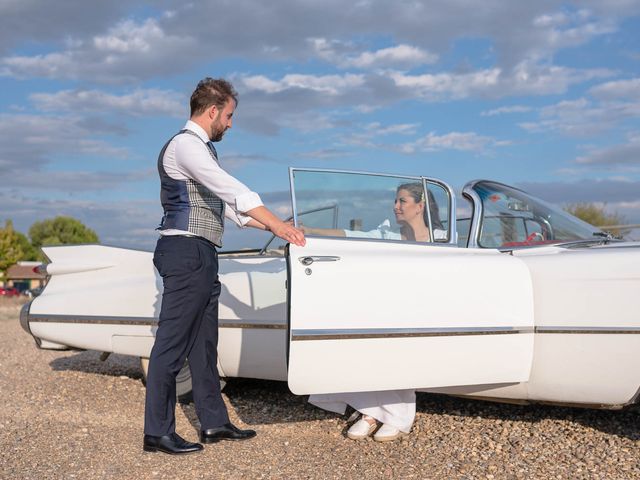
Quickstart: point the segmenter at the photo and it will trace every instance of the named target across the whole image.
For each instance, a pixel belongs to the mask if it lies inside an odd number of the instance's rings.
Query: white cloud
[[[340,135],[340,142],[343,144],[365,148],[389,148],[389,143],[383,144],[379,140],[382,136],[399,135],[414,135],[420,124],[393,124],[385,126],[378,122],[374,122],[363,126],[359,131],[355,131],[351,133]]]
[[[543,14],[533,19],[533,26],[541,28],[555,28],[560,27],[568,22],[568,16],[563,12],[559,12],[552,14]]]
[[[628,101],[640,101],[640,78],[633,78],[633,79],[613,81],[599,85],[590,89],[589,93],[594,97],[600,100],[614,100],[618,99]]]
[[[278,78],[271,78],[265,75],[239,75],[234,79],[243,99],[243,105],[250,105],[250,110],[243,110],[243,126],[253,131],[274,135],[283,127],[290,127],[297,130],[310,131],[334,127],[341,122],[333,113],[327,113],[327,109],[368,113],[404,100],[432,102],[479,97],[488,98],[501,98],[510,96],[555,94],[564,93],[571,85],[611,74],[605,70],[578,71],[559,67],[539,67],[528,64],[521,64],[507,74],[497,67],[464,73],[443,73],[412,75],[398,71],[380,71],[358,74],[328,75],[288,74]],[[524,125],[533,130],[533,126]]]
[[[386,67],[397,65],[416,66],[435,63],[438,59],[437,55],[429,53],[419,48],[408,45],[398,45],[398,46],[381,49],[374,52],[364,52],[354,58],[345,59],[343,65],[347,67],[353,66],[359,68]]]
[[[417,128],[420,125],[416,123],[408,124],[395,124],[384,126],[378,122],[368,124],[364,128],[369,131],[373,135],[377,136],[395,134],[410,135],[415,134]]]
[[[17,194],[0,190],[0,219],[12,219],[17,229],[23,232],[27,232],[29,227],[35,222],[61,215],[70,216],[78,219],[87,226],[96,231],[102,244],[152,250],[157,238],[157,233],[154,229],[161,219],[162,212],[159,202],[144,200],[130,200],[126,202],[114,202],[51,198]]]
[[[11,171],[24,175],[26,167],[35,174],[32,169],[45,165],[53,155],[64,155],[71,158],[84,155],[123,159],[127,158],[131,155],[127,149],[120,147],[115,147],[104,141],[97,138],[95,133],[87,122],[78,117],[47,115],[36,115],[18,114],[14,115],[0,114],[0,170],[3,174]]]
[[[90,171],[62,171],[32,170],[30,175],[14,175],[10,187],[14,188],[29,189],[40,191],[76,192],[94,192],[104,190],[113,190],[119,186],[134,182],[149,180],[157,178],[157,170],[147,170],[130,172]]]
[[[594,18],[593,13],[586,9],[582,9],[570,14],[563,12],[559,12],[549,15],[541,15],[533,20],[533,26],[540,29],[546,33],[546,42],[541,42],[537,49],[543,51],[546,56],[549,53],[563,48],[574,47],[584,44],[595,37],[615,32],[617,28],[615,22],[608,18]]]
[[[364,76],[356,74],[336,75],[322,75],[318,76],[298,74],[288,74],[277,81],[271,80],[261,75],[240,77],[245,89],[259,91],[271,94],[280,92],[291,89],[295,89],[310,90],[316,92],[332,95],[338,95],[344,93],[344,91],[364,85]]]
[[[547,201],[558,204],[562,204],[582,202],[601,202],[609,204],[620,202],[636,202],[638,198],[638,191],[640,191],[640,184],[639,180],[623,181],[613,180],[608,178],[600,179],[591,179],[583,178],[573,182],[520,182],[516,186]]]
[[[438,55],[426,51],[418,47],[402,44],[373,51],[366,51],[354,54],[339,51],[335,48],[340,46],[342,50],[346,46],[340,42],[336,41],[331,42],[323,38],[315,38],[309,40],[317,55],[321,58],[342,68],[356,68],[363,69],[378,68],[401,67],[409,68],[427,64],[434,64],[438,59]],[[353,50],[352,46],[348,44],[349,50]]]
[[[623,101],[595,103],[583,97],[573,100],[565,100],[540,109],[540,120],[536,122],[525,122],[518,124],[524,129],[530,132],[558,132],[566,135],[587,137],[610,129],[626,120],[640,117],[640,101],[621,102]]]
[[[266,162],[275,162],[275,160],[265,155],[249,154],[226,152],[220,159],[222,167],[227,171],[234,171],[250,164],[258,164]]]
[[[106,35],[93,37],[93,43],[96,50],[111,53],[123,54],[132,52],[147,53],[151,50],[155,42],[162,42],[165,36],[164,32],[159,26],[156,20],[152,19],[148,19],[141,24],[137,24],[131,20],[125,20],[119,24]]]
[[[584,82],[591,79],[610,76],[611,72],[603,69],[595,70],[576,70],[555,66],[541,66],[526,62],[522,62],[509,71],[504,71],[497,67],[462,74],[450,73],[411,75],[393,71],[390,76],[398,87],[409,89],[427,100],[461,99],[475,96],[499,98],[517,95],[544,95],[565,93],[570,85]]]
[[[602,73],[586,72],[578,73],[559,68],[550,70],[547,76],[538,72],[526,72],[523,65],[518,70],[506,76],[497,68],[461,74],[453,73],[410,75],[397,71],[360,74],[328,75],[288,74],[274,80],[264,75],[238,76],[236,82],[243,98],[243,104],[251,104],[251,111],[243,112],[243,121],[249,119],[254,128],[274,132],[293,114],[297,122],[286,122],[296,130],[299,119],[319,108],[354,108],[360,111],[370,112],[376,109],[402,100],[419,98],[424,101],[443,101],[449,99],[461,99],[477,96],[501,98],[506,96],[526,94],[523,90],[531,89],[533,94],[556,93],[562,91],[572,82],[578,82]],[[330,119],[324,126],[330,127],[332,123]],[[277,126],[269,126],[270,122],[276,122]],[[517,109],[523,111],[524,107]]]
[[[532,109],[531,107],[519,105],[512,106],[507,106],[481,112],[481,116],[495,116],[504,114],[521,113],[525,113],[531,111]]]
[[[505,146],[509,142],[498,141],[490,137],[479,135],[473,132],[452,132],[442,135],[438,135],[434,132],[431,132],[414,142],[408,143],[401,146],[402,153],[412,154],[418,152],[429,152],[445,150],[452,150],[467,151],[481,153],[491,147],[500,146]]]
[[[149,89],[144,90],[140,89],[127,94],[119,95],[100,90],[66,90],[53,93],[34,93],[29,97],[36,107],[44,111],[71,111],[76,113],[87,112],[115,113],[134,116],[155,115],[165,115],[171,117],[184,117],[187,113],[187,100],[181,95],[172,91]]]
[[[628,166],[640,167],[640,134],[630,135],[627,143],[615,145],[603,148],[594,149],[587,154],[576,159],[575,163],[583,165],[608,167],[615,166],[621,167]]]
[[[57,2],[54,7],[46,4],[39,0],[0,1],[0,16],[2,24],[0,31],[0,52],[10,49],[27,41],[38,43],[60,42],[64,44],[72,44],[97,31],[103,30],[127,13],[127,11],[145,2],[135,0],[112,0],[108,2],[87,2],[83,0],[66,0],[62,2]]]
[[[77,69],[77,62],[72,53],[68,52],[60,53],[57,52],[44,55],[26,56],[14,56],[3,59],[0,64],[0,76],[12,76],[20,79],[30,77],[63,78],[69,78],[70,74]]]
[[[334,148],[326,148],[312,151],[303,152],[297,155],[302,158],[306,158],[324,160],[330,159],[343,158],[354,154],[345,150]]]
[[[198,50],[198,44],[192,37],[172,35],[164,31],[158,20],[148,19],[140,23],[129,20],[122,21],[110,29],[103,35],[90,36],[86,41],[76,40],[65,42],[67,46],[66,50],[36,55],[14,55],[0,59],[0,75],[18,78],[37,77],[78,80],[90,80],[97,83],[134,83],[140,79],[159,74],[173,74],[185,66],[193,64],[196,58],[183,53]]]
[[[2,9],[4,29],[0,29],[0,44],[6,48],[32,41],[44,41],[64,47],[44,55],[13,55],[2,60],[2,74],[22,78],[33,75],[54,78],[68,78],[110,83],[139,81],[157,74],[173,74],[187,67],[226,58],[258,59],[262,61],[306,61],[311,55],[349,68],[412,67],[433,63],[460,38],[488,41],[498,60],[497,68],[508,72],[523,62],[541,66],[551,64],[556,53],[561,49],[583,45],[595,38],[615,32],[623,17],[639,13],[637,2],[583,2],[567,4],[559,0],[547,2],[509,2],[502,0],[486,0],[480,10],[472,0],[439,3],[370,1],[346,5],[338,0],[319,2],[301,2],[286,0],[266,4],[257,0],[242,0],[232,4],[176,2],[163,3],[167,10],[160,10],[141,20],[132,20],[132,14],[143,2],[116,0],[97,4],[71,0],[52,8],[43,8],[36,2],[24,1],[18,9]],[[371,48],[381,38],[393,39],[386,48]],[[466,21],[470,11],[474,11],[473,22]]]
[[[391,73],[390,76],[398,87],[414,91],[424,98],[436,100],[442,98],[461,98],[468,97],[474,89],[488,90],[487,89],[496,87],[501,72],[499,68],[494,68],[472,73],[459,75],[448,73],[413,75],[409,75],[398,72]]]
[[[289,128],[303,132],[311,132],[343,126],[345,122],[340,117],[344,116],[344,112],[351,110],[364,101],[372,99],[371,87],[368,83],[368,77],[364,75],[302,75],[292,74],[273,80],[263,75],[251,76],[237,76],[233,80],[240,93],[242,109],[242,127],[254,132],[269,135],[275,135],[283,128]],[[376,99],[382,103],[385,99]]]

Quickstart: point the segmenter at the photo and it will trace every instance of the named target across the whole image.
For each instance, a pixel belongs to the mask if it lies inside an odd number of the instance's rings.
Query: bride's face
[[[408,190],[401,189],[397,191],[394,207],[394,212],[397,223],[413,223],[418,218],[422,218],[424,210],[424,202],[417,202]]]

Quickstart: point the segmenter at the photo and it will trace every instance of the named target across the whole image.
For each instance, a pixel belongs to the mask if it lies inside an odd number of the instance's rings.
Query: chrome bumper
[[[33,337],[36,344],[38,348],[41,348],[41,340],[33,335],[30,329],[29,322],[29,314],[32,300],[24,305],[21,309],[19,319],[21,327],[30,335]]]

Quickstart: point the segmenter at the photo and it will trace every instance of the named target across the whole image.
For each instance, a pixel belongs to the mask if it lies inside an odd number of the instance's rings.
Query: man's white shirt
[[[183,129],[193,131],[199,138],[188,134],[181,134],[173,138],[167,147],[163,159],[163,164],[166,174],[173,179],[183,181],[190,179],[199,183],[208,189],[221,199],[226,204],[225,217],[241,227],[247,224],[251,218],[243,213],[263,205],[260,196],[225,171],[214,161],[206,144],[209,140],[207,133],[197,124],[189,119]],[[191,235],[188,231],[170,229],[160,231],[161,235]]]

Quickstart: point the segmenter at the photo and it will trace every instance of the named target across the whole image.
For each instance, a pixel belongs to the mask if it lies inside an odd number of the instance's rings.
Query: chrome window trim
[[[423,194],[426,208],[427,216],[427,226],[429,233],[430,242],[434,242],[434,237],[432,220],[431,213],[430,202],[428,192],[428,180],[424,176],[421,181],[423,188]]]
[[[335,169],[313,168],[293,167],[289,167],[290,172],[297,171],[328,173],[353,174],[360,175],[379,176],[396,178],[420,180],[427,177],[418,176],[414,175],[403,175],[387,173],[367,171],[347,170]]]
[[[480,248],[478,242],[480,234],[481,220],[483,213],[483,209],[482,202],[480,198],[473,188],[477,183],[483,180],[474,180],[464,185],[462,192],[464,196],[471,200],[473,206],[473,210],[467,242],[467,248]]]
[[[396,240],[372,238],[354,237],[344,237],[324,235],[307,234],[306,237],[311,238],[334,239],[334,240],[358,242],[373,242],[392,243],[404,245],[418,245],[422,247],[428,246],[431,247],[436,247],[445,248],[456,247],[458,246],[448,242],[422,242],[406,240]]]
[[[296,200],[294,180],[295,172],[309,172],[332,173],[362,175],[395,178],[420,181],[425,189],[427,181],[444,187],[449,195],[450,201],[450,208],[448,213],[449,223],[449,238],[448,242],[428,242],[428,244],[457,246],[456,211],[456,207],[455,192],[451,186],[443,181],[433,177],[391,174],[377,172],[357,171],[315,168],[289,167],[289,178],[293,220],[294,220],[294,226],[298,227],[297,219],[298,215],[298,210]],[[347,239],[352,241],[352,237],[341,237],[321,236],[324,238],[330,238],[343,240]],[[428,210],[429,226],[431,233],[432,231],[430,212]],[[391,242],[388,239],[365,239],[369,240]],[[425,242],[409,242],[405,241],[401,243],[412,243],[425,245]],[[316,237],[316,235],[307,235],[311,237]]]
[[[422,177],[423,183],[423,187],[426,191],[427,183],[431,182],[444,188],[449,195],[450,203],[450,208],[448,216],[449,220],[449,238],[448,242],[428,242],[435,244],[448,244],[457,247],[457,224],[456,203],[455,192],[452,187],[445,182],[435,178],[429,177]],[[431,222],[430,210],[428,210],[429,221]],[[429,227],[431,232],[432,231],[430,223]]]
[[[296,169],[293,167],[289,167],[289,175],[290,193],[292,209],[292,217],[295,228],[299,227],[297,222],[298,212],[297,208],[295,191],[294,180],[294,176]]]
[[[362,175],[390,177],[395,178],[412,179],[421,182],[423,177],[410,175],[405,175],[389,174],[374,172],[330,169],[314,168],[289,167],[289,174],[290,190],[292,205],[292,213],[295,227],[298,227],[297,219],[298,213],[296,201],[294,178],[295,172],[308,172],[331,173]],[[342,237],[334,237],[338,239]]]
[[[502,247],[482,247],[479,243],[479,239],[481,234],[483,210],[483,205],[480,198],[474,189],[475,185],[482,182],[486,182],[502,186],[520,192],[526,196],[531,197],[529,193],[517,187],[494,180],[481,179],[478,179],[467,182],[463,187],[462,194],[472,201],[473,205],[473,214],[469,231],[469,235],[467,247],[472,248],[481,248],[496,249],[505,252],[509,252],[515,249],[528,248],[532,246]],[[547,244],[547,246],[563,246],[563,242],[559,241],[556,243]],[[545,204],[554,206],[545,200],[532,197]],[[597,229],[598,227],[590,226]]]

